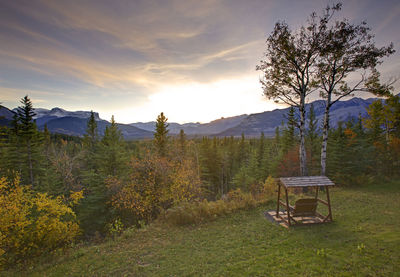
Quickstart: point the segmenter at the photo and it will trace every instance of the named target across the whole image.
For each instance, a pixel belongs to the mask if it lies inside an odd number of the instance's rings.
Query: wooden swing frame
[[[285,227],[290,227],[293,225],[304,225],[331,222],[333,221],[332,214],[330,197],[329,192],[329,188],[335,185],[330,179],[325,176],[307,176],[303,177],[283,177],[279,179],[278,186],[278,191],[277,206],[275,214],[272,218]],[[310,199],[315,199],[316,203],[320,203],[328,207],[328,214],[324,216],[316,211],[314,206],[313,215],[306,214],[302,217],[300,213],[295,213],[297,205],[294,207],[289,204],[288,195],[288,190],[293,188],[315,188],[315,198]],[[327,200],[325,200],[318,198],[320,188],[324,188]],[[281,199],[281,187],[283,187],[285,194],[285,203]],[[284,212],[279,210],[281,206],[285,208]]]

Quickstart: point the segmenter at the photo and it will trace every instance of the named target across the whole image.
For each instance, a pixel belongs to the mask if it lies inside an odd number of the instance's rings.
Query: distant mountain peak
[[[51,112],[55,112],[53,113],[58,112],[65,112],[67,111],[63,109],[58,107],[54,107],[56,108],[53,108],[49,111]]]
[[[46,118],[50,119],[65,117],[66,117],[89,118],[91,113],[90,111],[67,111],[61,108],[57,107],[55,107],[50,110],[41,108],[36,108],[35,110],[36,116],[33,118],[37,119],[41,119],[42,121],[46,121]],[[95,119],[96,121],[100,121],[99,113],[95,112],[94,113]]]

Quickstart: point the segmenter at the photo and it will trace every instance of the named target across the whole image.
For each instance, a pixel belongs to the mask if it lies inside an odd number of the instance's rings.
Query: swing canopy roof
[[[305,176],[301,177],[282,177],[281,176],[280,181],[285,187],[286,188],[301,187],[322,187],[333,186],[335,185],[328,177],[324,176]]]

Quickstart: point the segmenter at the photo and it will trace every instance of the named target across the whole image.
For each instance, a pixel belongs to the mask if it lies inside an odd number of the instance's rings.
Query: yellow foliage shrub
[[[277,188],[277,180],[274,178],[270,176],[269,175],[265,182],[263,188],[262,194],[266,197],[271,197],[275,195]]]
[[[9,264],[20,261],[22,258],[35,256],[72,242],[80,232],[75,215],[70,206],[67,205],[62,197],[52,198],[45,193],[35,193],[28,187],[19,185],[19,177],[12,182],[3,177],[0,182],[0,267]],[[77,202],[81,197],[81,193],[74,193],[72,196],[72,203]]]
[[[141,160],[133,158],[130,164],[131,170],[128,179],[122,180],[111,178],[107,179],[107,186],[112,195],[111,200],[111,205],[121,214],[129,214],[137,220],[151,221],[159,215],[160,211],[167,209],[175,205],[183,203],[199,198],[201,191],[200,180],[191,161],[187,160],[177,161],[150,155],[148,152]]]

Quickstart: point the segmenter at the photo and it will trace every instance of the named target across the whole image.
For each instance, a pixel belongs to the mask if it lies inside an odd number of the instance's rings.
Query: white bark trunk
[[[308,175],[307,166],[306,154],[305,143],[305,108],[304,97],[301,101],[300,108],[300,147],[299,151],[300,159],[300,175],[302,176],[306,176]]]
[[[325,109],[323,127],[322,141],[321,150],[321,175],[325,176],[326,174],[326,169],[327,149],[328,138],[329,124],[329,106],[327,105]]]

